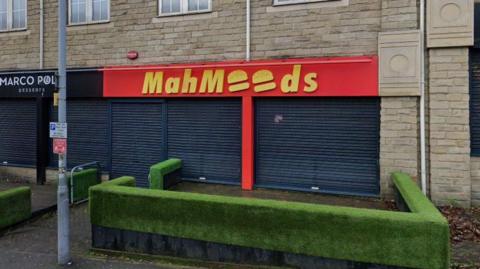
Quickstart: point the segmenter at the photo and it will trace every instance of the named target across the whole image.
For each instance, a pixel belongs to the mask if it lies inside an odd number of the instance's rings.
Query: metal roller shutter
[[[7,162],[10,165],[27,165],[36,166],[36,143],[37,127],[36,104],[35,100],[27,100],[19,99],[11,100],[0,100],[0,141],[0,162],[3,163]]]
[[[323,192],[327,193],[365,195],[379,195],[379,172],[378,168],[379,150],[379,99],[375,98],[301,99],[259,99],[256,103],[256,185],[262,187],[269,187]]]
[[[118,103],[116,102],[112,104],[111,112],[112,116],[111,137],[112,141],[111,172],[113,178],[121,176],[135,176],[138,187],[148,187],[148,176],[150,166],[161,161],[165,160],[165,135],[164,104],[160,103],[136,103],[128,102]]]
[[[471,153],[472,156],[480,156],[480,49],[472,49],[470,53],[470,68],[471,72],[470,77],[470,111]]]
[[[183,159],[182,178],[189,180],[199,180],[208,182],[232,184],[239,184],[241,175],[241,99],[213,99],[168,100],[168,156]]]
[[[109,131],[108,127],[109,117],[108,102],[100,99],[76,99],[68,101],[67,110],[68,134],[68,150],[67,161],[68,167],[73,167],[82,164],[94,161],[99,161],[104,169],[108,166],[109,160],[109,154],[108,139]],[[52,112],[51,117],[52,121],[56,121],[58,117],[57,107],[52,107]],[[50,165],[57,166],[58,155],[52,154]]]

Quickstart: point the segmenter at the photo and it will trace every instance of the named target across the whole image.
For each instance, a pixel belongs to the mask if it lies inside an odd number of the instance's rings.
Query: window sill
[[[272,6],[267,7],[266,10],[267,13],[280,12],[300,10],[314,9],[331,7],[335,7],[348,6],[349,4],[349,0],[322,0],[320,1],[301,2],[293,3],[288,3],[276,4]]]
[[[4,31],[0,31],[0,37],[20,36],[25,36],[30,35],[30,30],[24,28],[22,29],[17,29]]]
[[[203,11],[201,12],[184,13],[180,14],[171,14],[161,15],[152,19],[152,23],[174,22],[179,21],[201,20],[204,19],[217,18],[218,16],[218,12],[207,11]]]
[[[100,29],[113,28],[115,24],[109,21],[105,21],[103,22],[94,22],[90,23],[74,24],[69,24],[67,27],[67,32],[71,31],[75,31]]]

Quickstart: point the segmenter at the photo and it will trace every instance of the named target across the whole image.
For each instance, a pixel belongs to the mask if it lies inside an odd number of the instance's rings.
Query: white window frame
[[[28,11],[27,0],[24,0],[25,4],[25,26],[21,28],[13,28],[13,1],[15,0],[7,0],[7,28],[5,29],[0,29],[0,33],[1,32],[22,31],[27,29],[27,25],[28,19],[27,21],[28,15]]]
[[[188,0],[180,0],[180,12],[164,13],[162,13],[162,0],[157,0],[158,6],[158,16],[161,17],[171,16],[180,15],[196,14],[201,13],[207,13],[212,11],[212,0],[208,0],[208,8],[206,9],[192,11],[188,11]]]
[[[106,23],[110,22],[110,7],[111,9],[110,3],[111,5],[110,0],[107,0],[107,19],[103,20],[93,20],[93,0],[85,0],[86,2],[86,11],[85,9],[86,18],[85,22],[77,22],[73,23],[71,19],[72,8],[72,4],[71,1],[73,0],[68,0],[68,24],[71,25],[82,25],[91,24]]]
[[[285,1],[273,0],[273,6],[280,6],[296,4],[306,4],[313,3],[324,2],[333,1],[331,0],[289,0]]]

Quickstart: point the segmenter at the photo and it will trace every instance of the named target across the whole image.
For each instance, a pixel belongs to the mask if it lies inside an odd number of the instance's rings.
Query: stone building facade
[[[380,194],[387,197],[392,195],[391,173],[395,171],[407,172],[420,183],[421,176],[420,133],[421,57],[420,0],[337,0],[307,1],[290,5],[277,5],[271,1],[251,0],[251,60],[356,56],[378,56],[379,66],[380,129],[379,154]],[[105,22],[68,26],[68,67],[73,68],[94,68],[109,66],[151,65],[181,63],[216,62],[246,59],[246,0],[213,0],[209,12],[171,16],[158,16],[158,0],[136,1],[110,1],[109,21]],[[425,90],[427,165],[428,193],[436,204],[457,203],[463,206],[480,205],[480,158],[470,157],[469,86],[469,49],[473,44],[473,0],[444,0],[440,1],[427,1],[425,45],[426,86]],[[27,29],[19,31],[0,32],[0,71],[14,71],[38,69],[40,65],[44,68],[55,68],[57,61],[57,1],[44,0],[43,60],[40,51],[40,0],[28,1]],[[138,59],[131,61],[126,56],[132,49],[139,53]]]

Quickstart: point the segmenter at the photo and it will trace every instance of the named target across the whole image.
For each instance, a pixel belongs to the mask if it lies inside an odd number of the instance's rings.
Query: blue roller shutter
[[[6,162],[10,165],[21,165],[36,166],[36,143],[37,127],[36,104],[35,100],[25,99],[9,99],[11,100],[3,99],[0,102],[0,165]]]
[[[168,156],[183,159],[182,178],[189,180],[197,180],[216,183],[239,184],[241,175],[241,99],[216,99],[186,99],[168,100]]]
[[[470,121],[471,143],[471,156],[480,156],[480,49],[472,49],[470,52]]]
[[[107,169],[109,161],[109,154],[108,139],[109,131],[108,126],[109,118],[108,101],[99,99],[73,99],[68,101],[67,108],[68,136],[68,144],[67,163],[69,168],[82,164],[94,161],[99,161],[103,169]],[[51,113],[51,117],[52,121],[56,121],[58,117],[58,113],[57,108],[52,106]],[[57,166],[57,155],[53,154],[50,162],[50,166]]]
[[[379,152],[379,98],[302,99],[301,99],[257,99],[256,107],[256,186],[302,190],[341,194],[368,195],[379,195],[379,170],[378,166]]]
[[[111,132],[112,145],[111,168],[111,174],[112,178],[123,176],[135,176],[138,187],[148,187],[148,176],[150,166],[161,161],[165,160],[165,135],[164,104],[152,102],[147,103],[117,102],[113,102],[111,110],[112,115]]]

